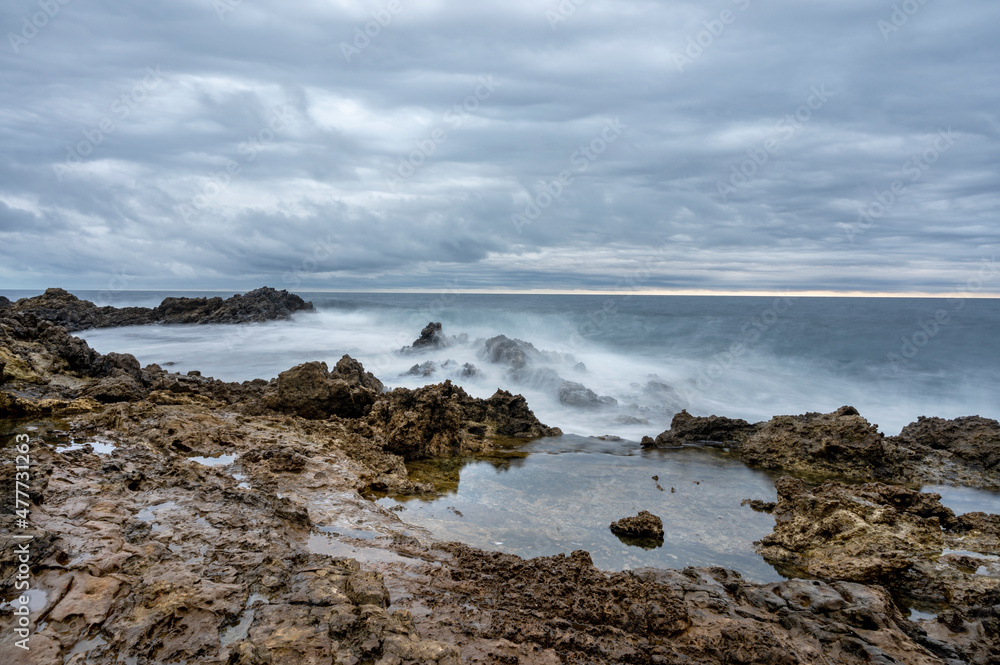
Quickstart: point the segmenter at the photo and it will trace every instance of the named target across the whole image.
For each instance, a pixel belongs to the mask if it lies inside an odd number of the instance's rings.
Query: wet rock
[[[741,419],[732,419],[714,415],[707,417],[698,417],[690,415],[685,409],[673,416],[670,429],[658,435],[655,439],[655,447],[666,448],[679,447],[687,443],[716,443],[730,445],[736,445],[745,440],[759,427]]]
[[[606,396],[599,396],[592,390],[579,383],[568,381],[563,381],[560,386],[558,394],[560,403],[565,405],[583,408],[599,408],[609,406],[614,406],[618,404],[617,400],[612,397]]]
[[[485,341],[483,347],[479,352],[481,357],[493,364],[503,364],[515,369],[524,368],[532,361],[541,357],[540,353],[531,343],[518,339],[511,339],[503,335],[499,335]]]
[[[479,376],[483,373],[471,363],[464,363],[459,375],[463,378],[474,378]]]
[[[403,347],[400,352],[407,353],[413,353],[436,349],[444,348],[452,345],[452,341],[443,333],[441,322],[430,322],[421,331],[419,337],[408,347]]]
[[[877,483],[855,486],[827,483],[811,491],[803,481],[786,476],[777,481],[778,499],[774,514],[777,521],[774,531],[760,541],[758,550],[766,560],[788,572],[801,571],[814,577],[872,583],[891,581],[913,565],[916,556],[940,552],[943,547],[942,524],[955,524],[954,514],[939,503],[940,496]]]
[[[757,499],[745,499],[741,502],[741,506],[749,505],[754,511],[766,513],[772,513],[777,505],[776,502],[769,502]]]
[[[386,450],[409,459],[416,459],[483,450],[493,445],[486,439],[499,436],[504,437],[536,438],[542,436],[552,436],[562,433],[556,428],[548,428],[537,420],[522,396],[499,390],[490,398],[486,400],[471,397],[460,387],[446,381],[441,384],[426,386],[415,390],[398,388],[385,394],[372,408],[367,421],[382,433],[386,442]]]
[[[414,364],[406,373],[407,375],[412,376],[428,377],[432,375],[438,367],[433,361],[427,361],[422,364]]]
[[[808,472],[821,472],[865,479],[880,478],[898,478],[903,474],[896,446],[879,432],[876,425],[871,424],[852,407],[846,406],[830,414],[810,413],[798,416],[778,416],[761,425],[740,444],[740,458],[750,466]]]
[[[363,368],[356,360],[345,355],[337,364],[333,371],[329,371],[325,362],[314,361],[299,365],[278,375],[276,390],[265,396],[265,403],[269,408],[292,413],[307,418],[326,418],[332,415],[348,418],[355,418],[367,415],[383,390],[381,382]]]
[[[662,520],[648,511],[642,510],[635,516],[624,518],[615,522],[610,525],[610,530],[618,536],[636,539],[663,541],[664,533]]]

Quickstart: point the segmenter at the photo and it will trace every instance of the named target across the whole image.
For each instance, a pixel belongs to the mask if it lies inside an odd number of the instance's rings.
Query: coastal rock
[[[279,291],[270,287],[263,287],[244,294],[238,294],[226,299],[218,298],[166,298],[155,308],[133,307],[117,308],[110,306],[99,307],[90,301],[82,300],[61,288],[49,288],[40,296],[22,299],[0,310],[3,317],[26,313],[62,327],[69,332],[91,328],[162,323],[166,324],[181,323],[247,323],[289,318],[296,311],[313,311],[313,305],[284,290]]]
[[[615,398],[608,396],[599,396],[592,390],[579,383],[570,381],[562,381],[559,388],[558,394],[560,403],[568,406],[572,406],[582,408],[599,408],[609,406],[614,406],[618,404]]]
[[[777,416],[759,426],[743,440],[739,448],[741,459],[750,466],[813,473],[818,472],[865,479],[898,479],[904,475],[896,447],[852,407],[844,406],[835,412],[827,414],[812,413],[796,416]]]
[[[499,335],[485,341],[483,346],[479,353],[480,357],[494,364],[503,364],[515,369],[520,369],[525,367],[532,361],[541,357],[540,353],[531,343],[518,339],[511,339],[503,335]]]
[[[662,542],[664,537],[663,524],[661,518],[643,509],[635,516],[623,518],[611,524],[609,528],[617,536],[635,539],[657,540]]]
[[[382,433],[387,443],[386,450],[409,459],[416,459],[477,451],[490,447],[488,438],[499,437],[532,438],[562,434],[559,429],[546,427],[538,421],[522,396],[499,390],[490,399],[473,398],[450,381],[416,389],[398,388],[386,393],[372,408],[367,421]]]
[[[324,418],[334,415],[346,418],[356,418],[366,416],[384,388],[381,382],[349,356],[345,355],[338,362],[333,371],[329,371],[325,362],[313,361],[296,366],[279,374],[276,391],[269,393],[265,398],[265,404],[270,408],[280,411],[290,412],[306,418]]]
[[[940,504],[940,496],[880,483],[850,486],[830,481],[812,490],[801,480],[786,476],[777,481],[778,500],[773,512],[776,519],[774,531],[760,541],[758,551],[768,562],[789,574],[802,573],[824,579],[836,579],[867,583],[890,583],[914,564],[916,558],[940,552],[944,546],[942,527],[956,524],[954,513]]]
[[[959,478],[971,484],[977,480],[976,476],[981,476],[985,479],[975,484],[997,487],[1000,483],[1000,421],[976,416],[967,416],[949,420],[935,417],[930,418],[921,416],[917,421],[906,426],[897,437],[889,438],[892,442],[900,447],[912,450],[917,457],[923,458],[930,457],[939,460],[942,466],[942,477]]]
[[[1000,561],[991,553],[1000,548],[994,531],[998,516],[978,515],[958,518],[939,502],[941,496],[879,483],[853,485],[831,482],[811,489],[801,480],[785,477],[776,482],[778,493],[774,531],[758,543],[758,552],[780,572],[788,576],[806,575],[828,580],[845,580],[882,585],[903,602],[949,608],[941,617],[942,625],[927,629],[941,640],[953,643],[972,662],[990,662],[988,654],[995,654],[1000,646],[1000,615]],[[980,639],[966,639],[955,634],[980,635]]]
[[[112,375],[99,380],[96,384],[85,391],[86,395],[104,403],[141,400],[148,396],[149,390],[138,380],[132,375],[118,368]]]
[[[449,339],[442,333],[442,324],[439,322],[430,322],[421,331],[419,337],[415,340],[410,347],[404,347],[403,352],[417,352],[426,350],[443,348],[451,345]]]
[[[716,443],[730,445],[737,445],[745,440],[759,428],[759,424],[751,424],[741,419],[732,419],[714,415],[706,417],[691,416],[686,410],[682,410],[672,418],[670,429],[659,434],[651,444],[643,442],[645,447],[671,448],[693,443]]]

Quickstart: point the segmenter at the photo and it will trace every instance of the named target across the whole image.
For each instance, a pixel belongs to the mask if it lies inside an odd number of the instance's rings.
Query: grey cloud
[[[983,0],[952,7],[929,2],[885,39],[877,21],[890,19],[893,3],[720,0],[714,3],[589,0],[552,27],[557,2],[407,3],[349,63],[341,50],[386,2],[290,5],[264,0],[234,4],[221,20],[210,2],[127,4],[71,1],[15,53],[6,39],[0,51],[0,280],[11,287],[103,288],[115,270],[130,273],[133,287],[251,288],[263,283],[319,288],[440,288],[451,279],[471,288],[612,288],[642,265],[647,251],[667,246],[642,285],[649,288],[947,290],[998,247],[998,55],[995,34],[1000,5]],[[914,180],[907,178],[906,163],[949,127],[959,138]],[[511,220],[567,170],[572,178],[521,232]],[[858,216],[898,179],[906,183],[885,214],[859,230]],[[724,198],[718,188],[776,136],[778,147]],[[0,26],[16,35],[37,4],[20,0],[4,10]],[[578,156],[617,117],[626,130],[593,159]],[[778,124],[801,109],[818,87],[829,96],[789,133]],[[496,83],[488,95],[474,96],[483,76]],[[141,87],[149,67],[162,74],[155,86]],[[403,164],[414,168],[406,177],[388,178]],[[733,19],[714,35],[724,10]],[[286,120],[273,129],[277,109]]]

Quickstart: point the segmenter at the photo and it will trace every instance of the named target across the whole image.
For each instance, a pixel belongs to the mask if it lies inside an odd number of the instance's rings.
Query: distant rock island
[[[288,319],[296,311],[314,311],[313,304],[292,293],[265,286],[242,295],[238,294],[226,299],[219,297],[205,298],[167,297],[155,308],[98,306],[92,302],[80,299],[62,288],[49,288],[41,295],[12,302],[0,296],[0,317],[15,314],[34,314],[37,318],[63,327],[70,332],[87,329],[150,324],[232,324]]]

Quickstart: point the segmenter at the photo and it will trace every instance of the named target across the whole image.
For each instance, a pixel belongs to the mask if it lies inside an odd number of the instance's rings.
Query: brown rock
[[[896,478],[902,473],[894,445],[852,407],[846,406],[835,412],[827,414],[809,413],[798,416],[778,416],[761,425],[740,445],[740,457],[750,466],[798,471],[805,473],[823,473],[868,479],[875,478]]]
[[[757,429],[758,425],[753,425],[742,419],[732,419],[714,415],[707,417],[698,417],[690,415],[685,409],[673,416],[670,429],[658,435],[652,445],[644,442],[645,447],[658,447],[663,448],[678,447],[686,443],[717,443],[731,445],[737,445],[748,438]]]
[[[648,511],[642,510],[635,516],[624,518],[615,522],[610,525],[611,531],[619,536],[638,539],[663,540],[664,534],[662,520]]]

